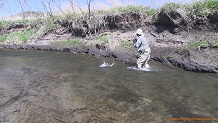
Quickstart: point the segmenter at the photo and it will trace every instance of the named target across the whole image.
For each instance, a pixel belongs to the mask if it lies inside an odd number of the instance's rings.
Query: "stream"
[[[218,118],[218,76],[213,74],[189,72],[184,70],[153,61],[149,63],[153,71],[140,71],[127,69],[133,65],[115,60],[113,66],[103,68],[98,66],[106,61],[111,64],[113,60],[109,58],[98,58],[88,55],[45,51],[25,50],[0,49],[0,123],[164,123],[168,122],[179,123],[188,122],[183,120],[170,121],[169,118]],[[218,120],[202,121],[206,123],[210,122],[214,123]]]

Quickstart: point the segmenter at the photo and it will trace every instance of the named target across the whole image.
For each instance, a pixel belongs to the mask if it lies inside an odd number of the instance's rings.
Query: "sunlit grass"
[[[143,5],[139,6],[127,5],[129,6],[123,7],[118,7],[110,10],[110,11],[115,12],[127,13],[134,12],[139,12],[148,13],[146,14],[151,15],[155,13],[156,12],[158,11],[155,9],[150,8],[146,6],[141,6]]]
[[[206,0],[202,1],[198,1],[193,4],[192,9],[192,13],[195,14],[196,14],[200,16],[204,16],[208,14],[208,13],[217,12],[218,10],[218,0]]]
[[[82,41],[74,39],[75,40],[69,40],[62,42],[62,44],[66,45],[70,46],[68,45],[79,46],[83,44],[83,42]]]
[[[129,41],[125,39],[121,39],[120,42],[122,47],[127,48],[125,49],[129,49],[133,48],[133,46],[132,42]]]
[[[75,39],[71,39],[67,40],[61,41],[51,43],[50,45],[60,47],[70,47],[71,46],[78,47],[85,44],[85,43],[79,40]]]
[[[176,9],[184,7],[180,4],[172,3],[166,3],[168,4],[163,4],[165,5],[161,8],[161,12],[162,11],[166,13],[169,13],[176,10]]]
[[[187,47],[187,48],[191,48],[202,47],[208,47],[209,45],[208,41],[204,40],[200,40],[198,41],[194,41],[189,43]]]
[[[18,42],[22,42],[23,43],[30,39],[35,33],[36,31],[36,29],[31,29],[27,30],[14,32],[8,35],[6,40],[9,41]]]
[[[6,41],[7,37],[7,35],[0,35],[0,42],[2,42]]]
[[[103,34],[102,34],[98,36],[97,36],[96,40],[98,41],[96,42],[103,43],[108,43],[109,40],[107,35]]]

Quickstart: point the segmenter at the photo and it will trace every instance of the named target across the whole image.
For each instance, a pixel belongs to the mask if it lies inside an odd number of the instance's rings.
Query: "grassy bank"
[[[204,16],[209,14],[211,13],[218,12],[218,0],[205,0],[203,1],[199,1],[195,2],[192,4],[183,4],[169,3],[165,4],[161,9],[160,7],[160,10],[166,12],[166,13],[170,13],[170,12],[180,9],[184,9],[182,10],[187,11],[189,16],[194,15],[200,16]]]

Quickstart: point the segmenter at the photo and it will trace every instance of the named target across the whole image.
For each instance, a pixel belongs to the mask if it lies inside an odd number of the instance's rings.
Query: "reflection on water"
[[[68,53],[16,50],[10,50],[0,49],[0,115],[6,120],[12,123],[66,123],[155,123],[173,122],[167,120],[170,118],[189,117],[187,118],[218,118],[218,77],[213,75],[189,72],[183,70],[153,62],[149,65],[156,71],[138,71],[127,69],[130,65],[116,61],[112,67],[100,68],[99,66],[104,60],[112,64],[112,59],[98,59],[91,56],[83,55],[76,55]],[[4,122],[2,118],[0,118],[0,122]],[[175,122],[186,122],[184,121],[172,121]],[[209,121],[214,123],[217,121]]]

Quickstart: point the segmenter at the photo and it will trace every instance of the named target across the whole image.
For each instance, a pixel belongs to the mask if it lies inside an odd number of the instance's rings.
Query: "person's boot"
[[[147,64],[145,64],[144,68],[150,69],[149,68],[151,67]]]
[[[142,69],[142,65],[138,65],[137,67],[138,69]]]

